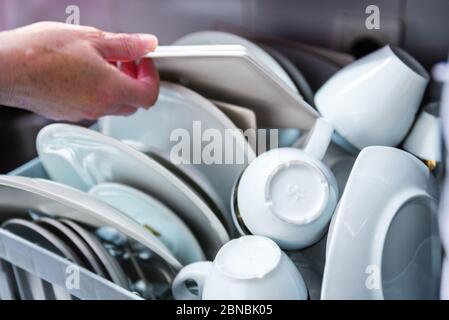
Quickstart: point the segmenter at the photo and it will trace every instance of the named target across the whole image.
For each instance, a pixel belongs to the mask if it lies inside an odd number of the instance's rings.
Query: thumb
[[[115,33],[103,32],[100,37],[91,40],[94,42],[97,49],[104,58],[105,59],[111,61],[133,61],[141,58],[147,53],[155,50],[158,44],[158,39],[154,35],[146,34],[135,34]]]

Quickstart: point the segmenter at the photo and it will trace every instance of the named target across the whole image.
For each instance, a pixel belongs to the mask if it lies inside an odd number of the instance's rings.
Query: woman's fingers
[[[142,59],[137,65],[129,63],[122,64],[122,70],[112,70],[114,71],[110,78],[112,83],[112,87],[119,95],[117,98],[121,104],[133,106],[137,108],[140,107],[148,108],[156,102],[159,92],[159,75],[152,61],[148,59]]]
[[[123,62],[121,65],[120,70],[125,74],[129,76],[134,79],[136,79],[138,74],[138,69],[136,64],[135,61],[131,61],[127,62]]]
[[[116,115],[121,115],[126,116],[134,114],[138,109],[132,106],[122,106],[116,113]]]
[[[113,33],[98,31],[100,32],[92,32],[88,33],[88,39],[93,42],[95,46],[104,59],[115,61],[133,61],[139,59],[149,52],[154,51],[158,44],[158,40],[154,35],[144,34],[135,34]]]

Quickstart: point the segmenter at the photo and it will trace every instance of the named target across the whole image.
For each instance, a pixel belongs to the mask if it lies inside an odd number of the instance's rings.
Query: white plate
[[[257,130],[257,122],[255,112],[247,108],[215,100],[210,100],[213,104],[217,106],[238,128],[244,131],[249,129],[253,130]],[[254,146],[252,150],[255,150]]]
[[[179,39],[172,44],[176,46],[189,45],[240,45],[246,48],[266,69],[270,70],[280,79],[295,92],[299,94],[295,85],[281,65],[263,49],[254,43],[244,38],[234,34],[218,31],[202,31],[189,34]]]
[[[353,62],[356,59],[352,55],[338,51],[326,48],[320,47],[315,46],[304,43],[286,39],[284,38],[265,37],[255,39],[256,43],[275,44],[287,48],[291,48],[292,50],[301,51],[307,52],[323,58],[341,67],[343,67]]]
[[[308,82],[300,70],[284,55],[277,50],[267,45],[263,45],[264,49],[272,55],[276,60],[283,68],[287,72],[294,83],[299,93],[310,105],[314,106],[314,94]]]
[[[177,136],[173,139],[172,135],[181,129],[190,136],[187,146],[190,150],[181,156],[185,164],[174,163],[211,197],[223,213],[230,231],[233,225],[230,214],[229,203],[233,184],[240,175],[249,162],[255,158],[255,154],[243,135],[226,115],[205,98],[186,88],[172,83],[162,82],[158,100],[154,106],[147,110],[142,109],[130,116],[110,116],[104,117],[99,120],[100,131],[104,134],[119,140],[136,143],[160,155],[167,160],[171,160],[170,154],[180,142]],[[198,152],[200,156],[210,142],[209,140],[201,141],[201,135],[212,129],[220,135],[222,157],[220,163],[209,164],[200,159],[199,163],[194,163],[195,157]],[[226,152],[233,152],[236,157],[241,157],[245,160],[239,164],[224,164]],[[226,139],[225,134],[226,129],[233,129],[236,133],[235,140]],[[194,122],[201,125],[198,134],[194,126]]]
[[[52,124],[42,129],[37,138],[37,150],[43,166],[52,179],[80,189],[86,191],[95,185],[106,182],[116,182],[132,186],[153,196],[178,213],[180,217],[189,227],[199,241],[207,257],[214,256],[221,246],[229,240],[228,233],[214,213],[202,198],[183,181],[160,164],[151,158],[119,141],[92,130],[72,125],[62,124]]]
[[[319,115],[306,101],[270,71],[259,63],[257,59],[242,46],[236,45],[210,45],[208,46],[160,46],[153,52],[147,55],[155,61],[162,77],[169,80],[182,83],[209,98],[238,105],[252,109],[257,114],[258,124],[262,127],[310,129]]]
[[[437,186],[428,169],[423,163],[410,154],[396,148],[375,146],[363,149],[357,158],[331,222],[328,234],[326,250],[326,258],[321,295],[321,299],[435,299],[438,287],[441,249],[437,225]]]
[[[279,42],[265,42],[271,47],[279,52],[288,58],[290,62],[294,64],[301,72],[307,80],[314,93],[333,75],[341,69],[341,66],[314,52],[306,50],[300,47],[293,46],[288,43]]]
[[[0,175],[0,206],[7,209],[11,212],[20,212],[28,216],[28,210],[32,210],[44,213],[51,216],[65,218],[87,224],[96,227],[111,226],[129,237],[137,241],[155,253],[175,269],[179,269],[183,266],[158,239],[147,230],[124,214],[90,195],[76,189],[48,180],[23,177]]]
[[[105,183],[94,186],[88,193],[92,195],[119,210],[143,226],[149,228],[154,231],[159,239],[181,263],[185,265],[206,259],[199,244],[191,232],[184,223],[180,220],[176,214],[164,205],[154,198],[138,190],[121,184],[111,183]]]

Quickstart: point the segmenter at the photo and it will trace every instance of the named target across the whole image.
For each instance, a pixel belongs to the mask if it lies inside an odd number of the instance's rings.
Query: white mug
[[[439,102],[434,102],[427,105],[419,115],[415,123],[406,138],[403,144],[403,149],[413,154],[421,159],[434,161],[439,164],[443,159],[443,138],[442,140],[443,130],[441,120],[439,116]]]
[[[330,169],[321,161],[330,142],[333,130],[329,123],[320,117],[311,132],[303,150],[294,148],[284,148],[274,149],[262,154],[250,163],[243,173],[235,189],[235,194],[231,205],[234,221],[239,231],[243,234],[253,234],[265,236],[275,241],[282,249],[291,250],[301,249],[309,246],[318,241],[325,233],[338,199],[338,188],[336,180]]]
[[[414,156],[402,150],[390,147],[377,146],[365,148],[361,151],[355,163],[329,228],[326,250],[326,260],[321,295],[321,299],[437,299],[441,264],[441,246],[438,234],[437,216],[438,192],[436,183],[428,168]]]
[[[351,145],[359,149],[373,145],[396,146],[404,139],[413,122],[420,105],[429,77],[428,73],[416,60],[403,50],[390,46],[386,46],[345,67],[330,78],[317,92],[315,98],[315,103],[322,116],[330,122],[341,137]]]
[[[306,285],[301,275],[293,263],[272,240],[259,236],[246,236],[230,241],[221,248],[213,262],[197,262],[184,267],[175,278],[172,285],[172,292],[175,300],[306,300],[308,296]],[[185,283],[192,279],[198,286],[198,294],[194,294],[187,287]]]

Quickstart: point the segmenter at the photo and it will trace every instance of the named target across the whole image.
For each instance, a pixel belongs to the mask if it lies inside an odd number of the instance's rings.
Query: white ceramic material
[[[224,102],[215,100],[209,100],[217,107],[234,123],[236,127],[244,131],[248,129],[257,130],[257,121],[255,113],[251,110],[247,108]]]
[[[304,149],[286,148],[274,149],[262,154],[252,162],[244,172],[238,184],[236,192],[237,199],[234,213],[239,212],[242,221],[250,233],[265,236],[271,238],[283,249],[299,249],[309,246],[319,240],[325,232],[334,210],[338,196],[338,190],[337,183],[332,173],[321,161],[330,142],[333,130],[327,122],[320,118],[309,136],[308,141]],[[236,217],[235,221],[236,225],[240,224]]]
[[[440,299],[443,300],[449,300],[449,261],[447,257],[448,256],[444,256],[442,268],[441,282],[440,291]]]
[[[370,54],[343,68],[324,84],[315,95],[315,105],[325,119],[331,122],[338,133],[352,145],[360,149],[367,146],[375,145],[396,146],[404,139],[414,120],[425,90],[429,77],[426,71],[416,60],[401,49],[390,46],[386,46]]]
[[[296,87],[299,93],[307,102],[313,106],[314,102],[314,93],[307,80],[297,66],[294,65],[291,60],[282,53],[275,49],[270,46],[264,45],[263,47],[282,67],[287,73],[292,80]]]
[[[207,193],[217,206],[227,220],[228,226],[232,225],[229,206],[229,201],[233,184],[240,175],[249,162],[255,158],[255,153],[243,135],[224,113],[209,101],[196,93],[182,86],[166,82],[161,82],[159,97],[155,105],[148,110],[142,109],[130,116],[110,116],[104,117],[99,120],[100,131],[104,134],[123,141],[137,143],[148,149],[152,150],[175,164],[179,169],[184,169],[191,179]],[[204,157],[207,146],[211,144],[211,136],[203,137],[209,132],[214,133],[214,142],[219,142],[217,152],[221,152],[221,157],[217,157],[216,163],[209,163]],[[226,164],[226,157],[233,152],[234,158],[242,160]],[[234,139],[229,139],[226,135],[226,130],[234,132]],[[181,153],[175,151],[183,144],[188,150],[183,149]]]
[[[35,179],[24,177],[0,175],[0,208],[8,208],[8,212],[16,212],[27,217],[29,216],[29,210],[32,210],[56,217],[65,218],[87,224],[94,227],[110,226],[127,236],[137,241],[158,255],[170,265],[176,269],[180,269],[182,265],[158,239],[151,233],[126,215],[107,204],[83,192],[56,182],[42,179]]]
[[[141,225],[153,231],[159,239],[181,263],[184,265],[206,259],[199,244],[191,232],[175,213],[156,199],[140,191],[125,185],[113,183],[103,183],[95,186],[89,190],[90,194],[114,207],[130,217]]]
[[[302,73],[313,91],[315,92],[333,75],[341,69],[341,66],[334,63],[328,59],[313,52],[305,50],[301,47],[297,48],[289,43],[287,44],[268,41],[266,43],[289,59]]]
[[[427,167],[419,160],[412,155],[396,148],[378,146],[364,148],[358,156],[332,220],[328,235],[326,261],[321,295],[322,299],[434,299],[438,297],[441,260],[441,247],[438,235],[437,216],[437,190],[435,182]]]
[[[176,277],[172,285],[172,292],[175,299],[180,300],[290,300],[306,300],[308,295],[303,278],[293,263],[272,240],[259,236],[246,236],[230,241],[221,248],[213,262],[199,262],[184,267]],[[199,290],[198,295],[191,293],[186,286],[188,279],[196,282]]]
[[[443,133],[442,124],[440,117],[432,112],[432,110],[438,110],[439,106],[438,102],[428,104],[419,115],[414,125],[410,131],[403,144],[403,149],[424,160],[433,160],[439,163],[443,160],[443,141],[442,137]]]
[[[297,89],[293,82],[287,73],[277,61],[273,57],[260,47],[254,43],[244,38],[234,34],[218,31],[200,31],[202,32],[197,32],[186,35],[174,42],[173,45],[177,46],[186,45],[240,45],[246,48],[266,69],[271,71],[281,80],[294,91],[298,93]]]
[[[304,43],[293,40],[290,40],[283,37],[263,37],[261,38],[257,38],[256,42],[287,49],[293,51],[299,52],[303,52],[314,55],[327,60],[338,66],[343,67],[353,62],[354,58],[352,55],[338,51],[326,48],[314,46]]]
[[[247,107],[255,112],[260,126],[274,128],[295,128],[310,130],[319,114],[298,94],[289,87],[269,70],[260,64],[256,58],[242,46],[236,45],[194,45],[192,46],[161,46],[146,56],[154,60],[163,79],[179,82],[208,98]]]
[[[229,238],[227,231],[207,203],[182,180],[167,169],[158,162],[151,158],[119,141],[92,130],[76,126],[63,124],[52,124],[42,129],[37,138],[37,151],[45,169],[52,179],[85,191],[100,183],[109,182],[115,182],[125,184],[138,189],[154,197],[175,211],[179,216],[190,228],[200,243],[207,257],[214,256],[219,249]]]

